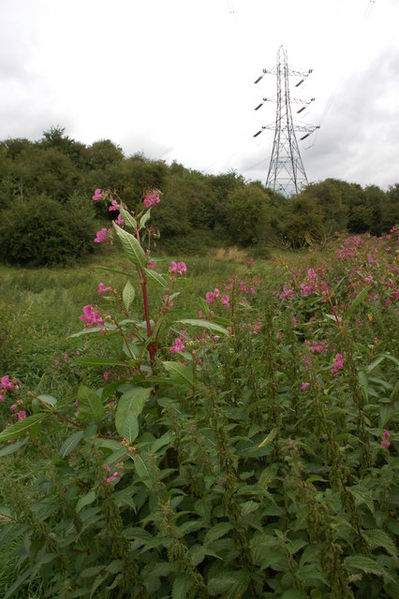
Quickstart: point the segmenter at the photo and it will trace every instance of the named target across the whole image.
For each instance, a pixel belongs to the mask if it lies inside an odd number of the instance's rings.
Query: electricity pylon
[[[304,72],[289,69],[287,52],[282,45],[278,50],[276,67],[272,69],[263,69],[262,75],[253,83],[258,84],[265,74],[271,74],[276,75],[276,83],[277,91],[275,99],[266,98],[255,108],[256,112],[262,107],[264,102],[271,101],[276,103],[276,112],[275,123],[264,126],[252,136],[257,137],[264,130],[274,130],[274,140],[266,182],[266,186],[287,196],[299,193],[304,186],[308,184],[306,173],[300,153],[298,143],[295,132],[303,133],[300,142],[320,127],[308,124],[294,125],[292,115],[291,104],[301,104],[300,109],[296,111],[298,115],[305,110],[307,105],[314,101],[314,97],[309,100],[291,99],[289,77],[301,78],[294,86],[299,87],[310,74],[312,70]]]

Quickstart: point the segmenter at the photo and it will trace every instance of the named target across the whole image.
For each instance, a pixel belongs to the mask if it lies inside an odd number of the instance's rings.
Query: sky
[[[247,180],[266,180],[274,133],[266,130],[255,139],[252,134],[275,120],[275,104],[269,101],[258,111],[253,110],[265,97],[274,98],[276,77],[268,74],[255,86],[254,82],[264,69],[274,69],[279,46],[286,47],[290,69],[313,72],[299,88],[294,88],[299,78],[291,77],[291,98],[315,99],[304,112],[294,120],[298,124],[310,123],[321,127],[299,145],[309,183],[331,177],[365,185],[375,184],[385,189],[399,181],[399,0],[112,0],[0,0],[0,139],[23,136],[36,141],[51,126],[62,126],[69,137],[87,144],[106,138],[121,146],[127,156],[142,151],[148,158],[178,163],[208,173],[235,171]]]

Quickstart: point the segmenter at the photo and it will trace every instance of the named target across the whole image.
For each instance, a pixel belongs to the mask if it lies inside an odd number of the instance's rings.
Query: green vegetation
[[[30,266],[72,262],[92,249],[95,229],[108,226],[112,215],[97,203],[92,207],[77,198],[90,198],[96,188],[115,190],[131,210],[140,204],[144,189],[161,189],[164,199],[153,219],[153,226],[159,230],[163,239],[163,247],[171,253],[182,251],[186,253],[206,252],[208,248],[235,245],[265,253],[270,246],[299,248],[314,243],[324,243],[336,232],[362,233],[369,231],[377,236],[388,230],[399,218],[399,185],[395,184],[386,193],[376,186],[361,187],[357,184],[331,179],[312,184],[291,201],[263,186],[260,182],[250,183],[234,172],[211,175],[189,169],[175,162],[169,166],[162,161],[151,161],[141,154],[125,157],[121,149],[109,140],[101,140],[87,146],[68,137],[62,128],[50,128],[36,143],[25,139],[10,139],[0,142],[0,261]],[[45,204],[52,200],[60,206],[53,209],[54,221],[48,222]],[[35,214],[35,235],[26,221],[26,212]],[[78,244],[70,244],[73,237],[80,240]],[[75,214],[75,224],[71,219],[71,214]]]
[[[80,597],[117,598],[278,597],[287,598],[397,598],[399,590],[398,563],[399,469],[398,301],[399,297],[398,229],[394,226],[384,237],[342,236],[322,252],[282,253],[267,263],[258,263],[236,250],[215,250],[211,255],[180,261],[149,253],[156,234],[147,219],[163,205],[152,192],[151,203],[131,214],[120,204],[125,230],[114,225],[114,235],[124,252],[103,248],[104,270],[96,270],[100,257],[77,268],[20,271],[3,266],[6,299],[0,314],[6,324],[6,301],[18,303],[0,358],[7,369],[1,379],[3,429],[0,433],[1,550],[3,564],[0,585],[4,598]],[[36,354],[25,340],[30,333],[42,351]],[[9,360],[17,346],[18,365]],[[111,203],[116,196],[106,193],[101,198]]]

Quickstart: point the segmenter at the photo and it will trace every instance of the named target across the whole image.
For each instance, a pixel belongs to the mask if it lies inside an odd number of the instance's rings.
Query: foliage
[[[148,217],[159,208],[159,195],[153,191],[144,194],[144,204],[133,215],[113,193],[97,191],[94,198],[118,203],[124,226],[112,225],[132,268],[113,266],[125,281],[121,290],[100,282],[98,305],[85,305],[81,319],[85,326],[72,339],[86,339],[90,348],[79,363],[88,370],[70,404],[52,396],[29,392],[10,374],[0,378],[5,409],[14,416],[1,434],[3,460],[1,486],[3,501],[0,547],[14,548],[20,562],[3,596],[12,598],[31,581],[49,597],[285,597],[398,597],[398,427],[399,417],[397,374],[399,277],[396,227],[383,238],[360,236],[340,239],[320,261],[312,253],[294,262],[275,260],[273,276],[263,279],[250,259],[220,287],[206,291],[199,300],[201,312],[197,319],[172,316],[187,269],[184,262],[172,261],[166,269],[150,253],[155,233]],[[28,487],[8,470],[30,447],[35,453],[35,475]],[[103,373],[103,382],[98,389],[89,383],[92,369]]]
[[[3,210],[1,214],[0,227],[0,259],[5,262],[27,266],[35,266],[59,264],[64,264],[80,257],[93,250],[93,236],[96,224],[92,207],[82,202],[82,198],[77,194],[72,194],[64,205],[43,195],[30,198],[29,200],[15,202],[12,210]]]

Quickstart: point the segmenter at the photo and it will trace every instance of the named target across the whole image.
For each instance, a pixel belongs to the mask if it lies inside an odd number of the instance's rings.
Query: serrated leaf
[[[200,328],[209,330],[213,332],[228,336],[231,334],[226,328],[219,325],[213,322],[203,319],[182,319],[175,322],[196,327],[200,327]]]
[[[113,221],[113,226],[122,244],[124,250],[129,260],[135,265],[140,267],[144,267],[146,262],[146,256],[144,251],[135,236],[129,233],[121,228]]]
[[[355,498],[357,503],[359,504],[364,503],[374,515],[375,510],[374,505],[373,498],[369,491],[358,485],[356,486],[348,487],[348,489],[352,494]]]
[[[193,374],[192,369],[178,362],[170,361],[163,361],[162,363],[165,368],[174,382],[181,385],[193,385]]]
[[[141,457],[141,456],[137,454],[132,456],[131,456],[134,462],[136,470],[137,475],[142,479],[148,479],[150,476],[148,469],[145,463]]]
[[[132,387],[124,392],[119,402],[119,407],[122,403],[125,407],[125,411],[130,411],[137,417],[140,415],[153,390],[153,387]]]
[[[189,592],[193,585],[193,581],[192,577],[187,574],[179,574],[175,579],[173,583],[172,590],[172,599],[184,599],[187,597],[187,593]]]
[[[224,536],[232,529],[232,525],[228,522],[221,522],[216,524],[209,529],[206,534],[204,540],[204,545],[208,545]]]
[[[362,531],[362,535],[369,545],[373,549],[381,547],[385,549],[391,556],[397,557],[397,549],[394,542],[390,536],[382,530],[378,529],[371,529]]]
[[[133,286],[129,280],[128,280],[125,285],[122,293],[122,297],[125,308],[128,313],[129,309],[135,298],[135,290]]]
[[[18,438],[27,432],[38,423],[45,419],[49,414],[42,412],[40,413],[29,416],[24,420],[18,422],[12,425],[4,430],[0,433],[0,442],[5,442],[9,440],[13,440]]]
[[[91,389],[85,385],[81,384],[78,389],[79,418],[89,421],[94,419],[97,423],[101,421],[105,414],[105,410],[101,400],[97,394]]]
[[[215,576],[216,577],[210,579],[207,586],[208,592],[211,596],[220,596],[234,588],[234,597],[243,597],[245,592],[247,589],[250,579],[249,575],[244,571],[222,571]]]
[[[382,566],[375,560],[371,558],[361,555],[353,555],[345,558],[344,563],[347,568],[360,570],[367,573],[374,574],[378,576],[386,575],[386,573]]]
[[[125,222],[125,226],[129,226],[133,231],[137,231],[137,223],[134,217],[120,204],[119,211],[122,217]]]
[[[65,440],[61,446],[59,452],[61,457],[65,457],[71,453],[77,446],[84,435],[84,431],[77,431]]]
[[[115,425],[118,432],[125,439],[131,443],[137,438],[139,431],[139,425],[137,417],[131,412],[121,411],[119,410],[120,406],[119,405],[115,417]]]
[[[164,277],[159,273],[158,273],[152,269],[144,268],[144,270],[147,276],[158,284],[164,288],[168,288],[168,284]]]
[[[77,513],[81,511],[81,509],[94,502],[96,498],[95,490],[91,490],[86,494],[79,499],[77,503],[75,508]]]

